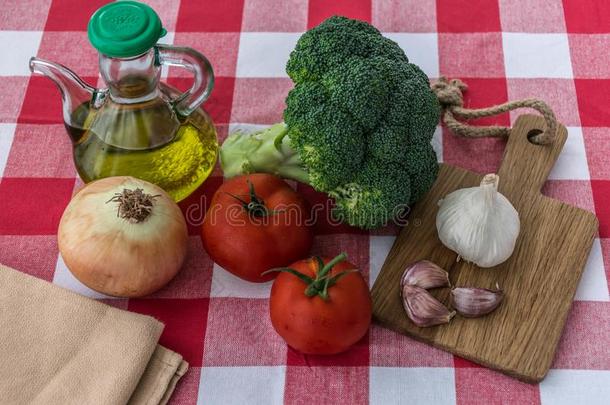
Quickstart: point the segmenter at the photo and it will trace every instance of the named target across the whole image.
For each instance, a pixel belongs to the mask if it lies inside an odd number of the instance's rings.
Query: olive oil
[[[175,116],[167,116],[167,106],[154,101],[150,103],[138,104],[132,107],[106,105],[102,111],[90,110],[88,102],[80,106],[72,113],[72,123],[83,123],[77,127],[65,124],[74,144],[74,160],[80,177],[86,182],[101,178],[122,175],[128,175],[148,181],[162,187],[176,202],[184,199],[200,186],[213,170],[217,158],[218,146],[215,129],[210,118],[201,110],[197,110],[188,117],[182,120]],[[105,132],[97,131],[96,128],[104,128]]]

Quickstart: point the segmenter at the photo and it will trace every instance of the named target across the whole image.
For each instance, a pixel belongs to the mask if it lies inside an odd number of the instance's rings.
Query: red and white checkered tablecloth
[[[318,403],[497,404],[610,404],[610,304],[608,282],[610,271],[610,1],[600,0],[161,0],[147,1],[160,15],[168,33],[163,42],[193,47],[205,53],[216,70],[216,88],[205,106],[217,124],[221,140],[236,127],[251,128],[280,121],[285,97],[292,84],[284,72],[285,63],[300,34],[335,13],[370,21],[404,48],[409,57],[433,79],[441,74],[461,78],[469,85],[466,106],[477,107],[535,95],[548,101],[570,133],[567,143],[543,193],[597,213],[601,225],[550,373],[540,385],[525,384],[374,325],[364,339],[345,354],[332,357],[303,356],[289,349],[270,326],[267,300],[270,284],[256,285],[240,281],[213,263],[203,250],[198,230],[207,202],[222,179],[218,170],[197,193],[181,204],[191,224],[189,260],[180,274],[166,288],[145,299],[109,299],[87,289],[72,277],[58,253],[56,234],[58,220],[79,182],[72,161],[71,146],[63,126],[59,93],[49,79],[29,74],[28,59],[32,54],[68,65],[91,84],[98,82],[97,55],[86,39],[86,25],[91,14],[107,0],[4,0],[0,8],[0,262],[118,307],[155,316],[167,324],[161,343],[183,354],[192,367],[177,388],[171,404]],[[345,250],[372,284],[397,232],[394,227],[371,233],[319,224],[314,253],[329,255]],[[464,140],[439,129],[433,141],[442,161],[477,171],[490,173],[498,168],[505,142],[493,139]],[[190,84],[186,73],[170,70],[168,82],[184,89]],[[478,121],[508,125],[518,113]],[[326,198],[304,186],[297,186],[315,203]]]

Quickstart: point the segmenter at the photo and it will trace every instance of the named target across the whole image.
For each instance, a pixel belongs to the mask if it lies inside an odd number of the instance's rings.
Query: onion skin
[[[163,287],[178,273],[186,257],[188,238],[187,226],[181,211],[169,195],[160,188],[148,182],[127,176],[120,176],[101,179],[88,184],[75,195],[64,212],[59,224],[58,235],[58,245],[65,264],[77,279],[90,288],[104,294],[121,297],[137,297],[149,294]],[[118,202],[106,202],[125,189],[138,189],[142,189],[146,193],[156,196],[151,213],[146,219],[138,224],[117,216]]]

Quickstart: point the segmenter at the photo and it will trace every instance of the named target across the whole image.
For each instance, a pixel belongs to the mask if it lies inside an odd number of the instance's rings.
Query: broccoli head
[[[291,54],[285,69],[295,85],[287,96],[283,122],[266,130],[247,135],[233,133],[222,146],[220,154],[222,167],[226,177],[253,172],[267,172],[309,183],[316,189],[327,193],[335,199],[335,214],[349,224],[368,229],[383,225],[397,214],[399,209],[420,199],[432,185],[438,172],[437,158],[430,144],[440,113],[440,106],[429,86],[428,77],[416,65],[412,64],[399,46],[366,22],[335,16],[303,34]]]

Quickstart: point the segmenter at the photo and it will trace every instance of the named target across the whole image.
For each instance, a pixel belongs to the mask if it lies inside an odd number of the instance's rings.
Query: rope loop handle
[[[546,122],[546,129],[542,132],[531,137],[532,142],[538,144],[549,144],[553,142],[557,128],[557,120],[552,110],[544,101],[533,98],[513,101],[490,107],[478,109],[463,108],[463,92],[467,90],[467,85],[459,79],[449,80],[442,75],[437,81],[431,84],[431,88],[437,96],[443,110],[442,120],[451,131],[458,135],[471,138],[490,137],[508,137],[510,133],[510,127],[498,126],[491,126],[477,127],[460,122],[457,118],[467,120],[496,115],[520,108],[532,108],[539,112],[544,118]]]

